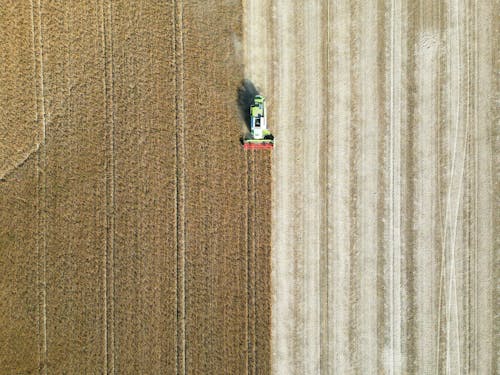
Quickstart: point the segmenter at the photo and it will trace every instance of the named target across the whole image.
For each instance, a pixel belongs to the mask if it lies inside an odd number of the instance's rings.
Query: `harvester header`
[[[250,117],[251,121],[250,126],[250,134],[247,134],[243,140],[243,145],[245,150],[254,149],[272,149],[274,146],[274,137],[267,128],[267,123],[265,103],[265,98],[260,95],[255,95],[253,103],[250,107]]]

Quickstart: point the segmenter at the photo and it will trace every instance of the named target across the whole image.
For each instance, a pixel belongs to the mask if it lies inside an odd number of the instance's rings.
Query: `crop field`
[[[170,0],[20,1],[0,0],[0,273],[0,374],[312,374],[498,374],[498,256],[500,219],[498,201],[498,139],[499,2],[492,0]],[[258,92],[267,97],[269,125],[277,140],[274,151],[243,151],[240,144],[249,98]]]
[[[1,49],[0,93],[5,115],[0,121],[0,291],[0,374],[93,374],[102,373],[131,374],[242,374],[250,371],[269,372],[271,185],[269,154],[244,153],[239,142],[243,122],[238,105],[238,93],[243,77],[241,57],[242,5],[236,1],[99,1],[93,2],[36,0],[24,2],[0,2]]]

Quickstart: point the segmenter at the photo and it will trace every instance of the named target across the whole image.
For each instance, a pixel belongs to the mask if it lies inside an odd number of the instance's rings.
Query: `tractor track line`
[[[39,257],[39,264],[37,268],[37,273],[41,273],[41,280],[37,277],[39,283],[38,288],[40,288],[41,321],[40,326],[41,341],[40,348],[40,372],[46,375],[47,371],[47,294],[47,233],[48,229],[47,212],[47,190],[46,165],[47,165],[46,146],[47,120],[45,106],[45,89],[43,39],[43,32],[42,11],[41,0],[37,0],[36,8],[34,2],[36,0],[31,0],[32,12],[33,36],[35,55],[35,70],[40,92],[35,92],[35,96],[37,104],[37,118],[42,124],[43,140],[40,146],[37,156],[37,180],[38,187],[37,191],[38,201],[38,212],[39,230],[37,242],[37,249]]]
[[[106,230],[105,249],[103,271],[104,317],[104,335],[105,373],[112,374],[115,372],[115,344],[114,325],[115,321],[114,310],[114,256],[115,250],[114,245],[115,241],[115,189],[116,173],[115,150],[115,124],[114,101],[114,68],[113,45],[112,14],[112,5],[109,1],[103,0],[101,4],[102,24],[102,31],[103,55],[105,62],[104,82],[106,121],[109,128],[106,134],[107,140],[106,183]]]
[[[177,362],[177,374],[186,374],[187,370],[186,365],[186,235],[185,216],[186,198],[185,175],[185,136],[184,131],[185,127],[184,90],[184,65],[183,0],[174,0],[174,49],[176,76],[175,83],[177,95],[176,96],[176,130],[175,134],[176,140],[176,212],[177,229],[176,232],[177,254]]]

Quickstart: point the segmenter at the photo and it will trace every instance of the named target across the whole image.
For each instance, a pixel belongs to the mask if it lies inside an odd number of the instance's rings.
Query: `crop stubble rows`
[[[494,337],[499,330],[495,320],[495,233],[498,217],[493,208],[498,181],[495,169],[494,119],[497,113],[492,94],[499,84],[494,78],[498,23],[492,16],[499,7],[492,2],[458,1],[327,1],[310,1],[304,9],[297,2],[266,1],[275,5],[273,62],[259,65],[261,70],[273,73],[277,134],[283,145],[275,154],[275,180],[276,192],[274,244],[273,367],[276,373],[425,373],[496,373]],[[304,92],[309,100],[301,102],[291,114],[296,92]],[[327,56],[317,50],[317,45],[328,46]],[[326,104],[317,106],[327,86]],[[301,139],[305,147],[296,147],[292,139]],[[317,224],[306,229],[305,224],[312,219]],[[317,263],[323,258],[327,266]]]

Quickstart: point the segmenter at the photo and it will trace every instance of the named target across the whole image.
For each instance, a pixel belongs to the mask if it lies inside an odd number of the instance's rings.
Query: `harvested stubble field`
[[[241,120],[238,115],[237,93],[243,74],[241,50],[242,7],[239,1],[117,1],[105,0],[93,2],[36,0],[29,2],[0,1],[1,54],[0,93],[5,114],[0,121],[0,373],[33,374],[148,373],[237,374],[269,371],[270,307],[269,291],[270,213],[270,155],[244,153],[239,143]]]
[[[274,374],[499,374],[498,259],[500,218],[498,200],[499,187],[498,120],[500,14],[498,1],[450,0],[246,0],[246,75],[269,96],[273,128],[278,141],[273,156],[272,341],[272,368]]]

